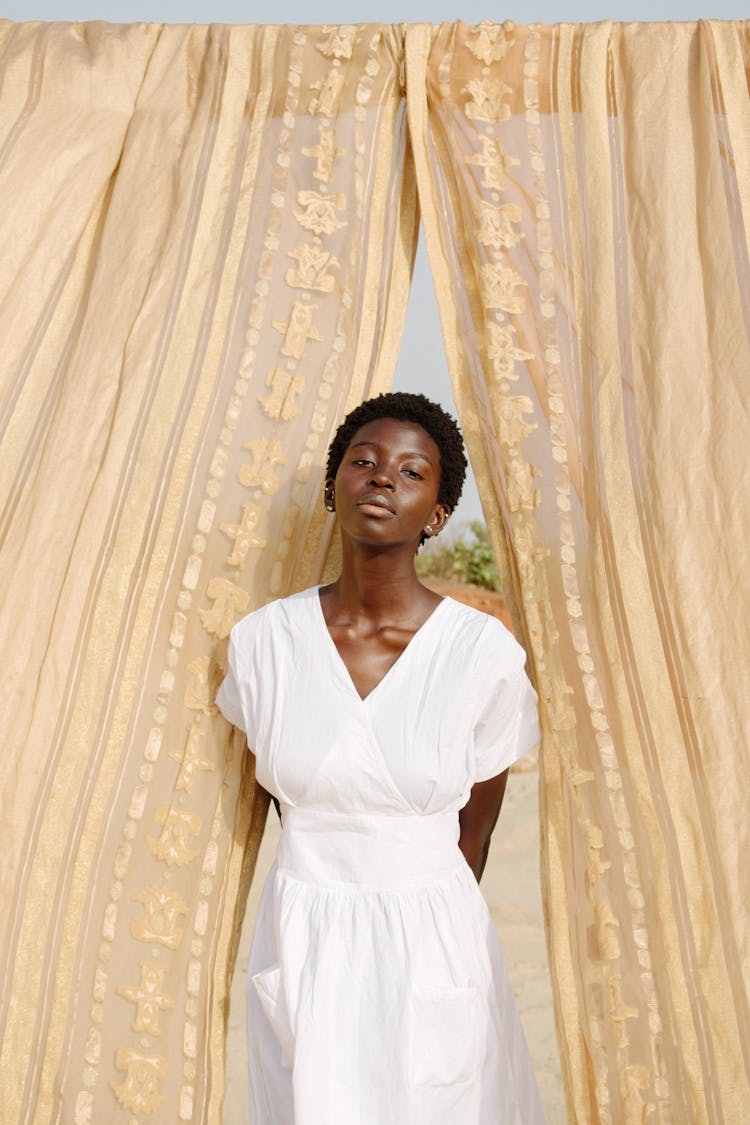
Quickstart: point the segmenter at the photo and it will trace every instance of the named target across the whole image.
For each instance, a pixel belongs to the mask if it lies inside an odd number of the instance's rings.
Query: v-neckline
[[[413,634],[403,649],[381,678],[365,696],[361,695],[354,682],[350,672],[335,643],[328,627],[323,610],[320,594],[323,583],[315,587],[314,598],[316,605],[316,612],[324,634],[332,651],[333,659],[340,669],[357,699],[363,705],[369,702],[375,694],[389,678],[396,668],[402,662],[414,643],[423,633],[439,612],[442,606],[452,599],[444,596]]]

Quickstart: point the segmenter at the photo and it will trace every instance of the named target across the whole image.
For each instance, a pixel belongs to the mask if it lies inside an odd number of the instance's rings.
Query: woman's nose
[[[393,483],[392,476],[386,466],[379,466],[374,468],[369,482],[372,486],[383,487],[393,488]]]

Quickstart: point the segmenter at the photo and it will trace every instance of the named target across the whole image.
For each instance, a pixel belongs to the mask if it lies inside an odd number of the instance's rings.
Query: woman
[[[536,696],[524,672],[525,652],[499,622],[421,585],[413,561],[420,543],[440,532],[460,496],[466,464],[461,437],[451,417],[423,396],[398,393],[364,402],[343,421],[329,449],[325,507],[336,512],[342,541],[342,572],[337,581],[267,605],[236,624],[230,639],[229,671],[216,699],[224,714],[245,731],[255,752],[257,778],[280,802],[283,829],[277,857],[262,894],[248,970],[248,1021],[252,1125],[536,1125],[544,1116],[492,921],[478,886],[511,764],[538,741]]]

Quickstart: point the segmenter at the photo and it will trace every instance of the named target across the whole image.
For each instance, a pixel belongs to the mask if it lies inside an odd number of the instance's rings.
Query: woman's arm
[[[479,883],[484,868],[489,850],[491,835],[498,818],[504,796],[509,769],[494,777],[477,783],[472,788],[468,803],[459,811],[459,847]]]

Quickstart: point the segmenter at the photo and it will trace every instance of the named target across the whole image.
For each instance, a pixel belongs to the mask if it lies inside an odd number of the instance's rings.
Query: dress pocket
[[[294,1037],[291,1027],[281,975],[281,971],[279,965],[272,965],[271,967],[253,975],[251,979],[263,1011],[281,1048],[283,1064],[291,1068],[294,1054]]]
[[[409,1048],[409,1079],[412,1086],[447,1086],[471,1081],[476,1076],[479,1060],[479,996],[476,987],[444,987],[416,988],[411,997],[411,1022]]]

